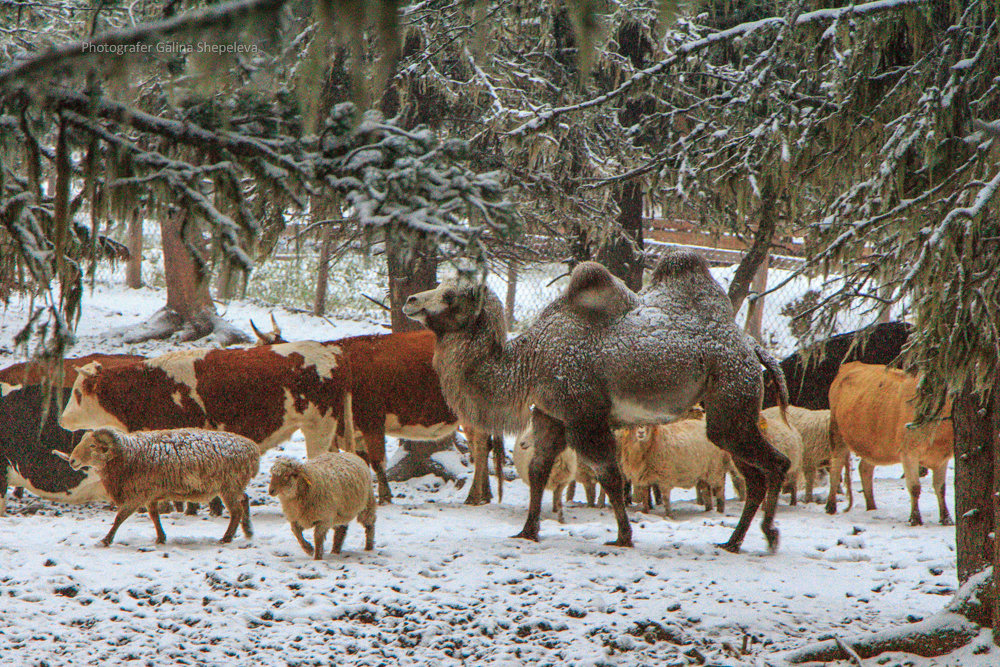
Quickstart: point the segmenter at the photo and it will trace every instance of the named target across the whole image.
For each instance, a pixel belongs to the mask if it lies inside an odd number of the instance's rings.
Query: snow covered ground
[[[156,546],[149,518],[138,514],[124,524],[110,549],[97,546],[114,516],[105,506],[66,506],[29,497],[8,500],[8,515],[0,518],[0,664],[379,665],[579,665],[761,665],[775,652],[836,635],[841,637],[903,625],[942,609],[956,586],[953,528],[937,525],[937,507],[926,479],[922,507],[927,526],[907,526],[908,502],[898,466],[876,469],[877,510],[826,515],[820,505],[779,506],[777,522],[783,536],[778,553],[770,555],[755,524],[738,556],[712,546],[727,539],[742,506],[731,491],[725,514],[705,513],[694,504],[692,492],[675,491],[673,519],[632,512],[636,549],[603,546],[615,533],[610,510],[568,504],[564,526],[544,513],[539,544],[510,539],[523,522],[528,488],[518,480],[506,484],[503,503],[479,507],[462,505],[466,491],[431,477],[395,485],[395,505],[379,508],[374,552],[363,552],[363,530],[353,524],[343,554],[312,563],[296,544],[261,473],[251,488],[255,537],[218,546],[226,519],[165,515],[166,545]],[[131,292],[101,286],[87,297],[75,355],[98,350],[153,354],[178,347],[169,341],[125,348],[107,330],[137,321],[161,307],[164,295],[151,289]],[[286,338],[331,338],[382,330],[377,323],[329,321],[300,314],[278,312]],[[893,654],[870,663],[890,665],[997,665],[1000,652],[974,653],[975,645],[990,643],[985,635],[967,648],[939,660]],[[12,335],[23,326],[27,305],[16,301],[0,313],[0,366],[20,360],[11,350]],[[240,326],[267,321],[267,310],[237,301],[225,315]],[[279,453],[303,457],[305,444],[297,435]],[[261,468],[267,470],[276,451],[268,453]]]

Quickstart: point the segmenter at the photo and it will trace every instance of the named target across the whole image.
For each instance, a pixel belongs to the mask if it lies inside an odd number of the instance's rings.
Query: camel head
[[[475,283],[466,280],[456,279],[442,283],[438,288],[415,294],[409,297],[403,306],[402,311],[404,315],[423,324],[437,335],[466,329],[479,317],[488,301],[495,301],[499,306],[499,299],[482,283]]]

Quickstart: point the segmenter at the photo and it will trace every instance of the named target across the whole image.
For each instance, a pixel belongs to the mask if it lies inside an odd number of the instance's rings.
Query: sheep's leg
[[[470,427],[462,427],[467,438],[474,465],[473,480],[468,494],[464,502],[470,505],[480,505],[489,503],[492,495],[489,483],[488,468],[488,462],[490,450],[489,438],[483,430]]]
[[[641,503],[641,511],[644,513],[648,513],[652,510],[650,486],[637,484],[633,486],[634,491],[633,496],[633,502],[637,502]]]
[[[556,516],[559,523],[565,523],[562,498],[563,486],[558,486],[552,491],[553,501],[553,511]]]
[[[148,505],[147,509],[149,516],[153,523],[156,533],[155,544],[163,544],[167,541],[161,524],[159,508],[159,501],[153,501]]]
[[[870,511],[877,509],[874,497],[873,488],[873,474],[875,466],[862,458],[858,465],[858,469],[866,504],[866,510]]]
[[[816,471],[812,468],[804,470],[805,486],[805,491],[804,495],[806,504],[810,504],[814,502],[813,492],[816,475]]]
[[[322,560],[325,539],[328,528],[322,525],[316,525],[314,528],[314,547],[313,560]],[[335,528],[335,536],[333,548],[333,553],[340,553],[336,538],[341,527],[339,526]],[[346,532],[346,527],[342,527],[344,528]]]
[[[713,494],[710,486],[705,480],[699,480],[696,484],[696,494],[697,500],[704,508],[706,512],[711,511],[713,504]]]
[[[596,483],[592,482],[589,482],[583,485],[587,504],[588,507],[595,507],[597,494],[596,487]]]
[[[850,452],[841,434],[837,423],[832,411],[829,426],[829,437],[831,445],[831,451],[829,463],[829,490],[826,505],[826,512],[831,515],[837,513],[837,494],[840,488],[842,473],[850,476],[849,464]],[[851,496],[849,505],[853,505],[853,500]]]
[[[227,496],[223,501],[230,515],[230,519],[226,531],[220,541],[220,543],[225,544],[231,542],[240,524],[243,517],[243,506],[241,497],[231,497]]]
[[[786,485],[790,494],[790,506],[796,506],[797,504],[798,489],[797,486],[797,479],[793,478]]]
[[[663,501],[663,497],[662,491],[658,484],[652,484],[651,487],[653,504],[661,504]]]
[[[0,515],[4,515],[6,511],[6,495],[8,484],[7,476],[8,474],[8,464],[5,462],[0,464]]]
[[[182,501],[173,501],[173,507],[174,511],[181,512],[185,510],[185,503]],[[188,506],[192,505],[194,503],[188,503]],[[163,511],[169,511],[168,509]]]
[[[341,553],[348,529],[348,525],[334,526],[334,535],[332,549],[332,553],[337,554]]]
[[[314,552],[313,545],[306,540],[303,534],[303,527],[295,522],[290,522],[290,526],[293,534],[304,551],[311,556]]]
[[[374,514],[371,515],[370,519],[363,514],[359,516],[359,520],[365,528],[365,551],[370,551],[374,548],[375,527]]]
[[[253,536],[253,530],[250,518],[250,508],[248,495],[244,492],[241,502],[242,511],[241,526],[245,537],[249,539]]]
[[[724,513],[725,509],[725,490],[724,477],[723,480],[723,484],[714,486],[712,490],[712,493],[715,498],[716,509],[718,513]]]
[[[663,516],[666,518],[671,516],[671,503],[670,499],[672,487],[667,486],[665,490],[661,488],[661,494],[663,509]]]
[[[122,523],[136,511],[137,507],[125,505],[118,510],[112,526],[108,533],[101,542],[106,547],[110,545],[113,540],[116,533]]]
[[[538,541],[542,496],[556,458],[566,446],[566,431],[561,423],[536,409],[532,417],[535,439],[535,448],[534,455],[529,465],[529,480],[530,494],[528,514],[521,532],[513,537]]]
[[[566,486],[565,497],[565,502],[569,503],[574,501],[576,484],[575,480],[570,480]]]
[[[911,504],[911,512],[909,522],[911,526],[918,526],[923,524],[921,514],[919,508],[919,498],[921,490],[920,486],[919,467],[919,462],[913,458],[908,457],[904,457],[902,461],[905,481],[910,496]],[[859,466],[863,485],[865,480],[864,460]],[[870,485],[866,492],[866,501],[868,491],[870,490]]]

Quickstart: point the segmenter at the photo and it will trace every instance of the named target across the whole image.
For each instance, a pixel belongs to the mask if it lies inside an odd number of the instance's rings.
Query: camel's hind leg
[[[566,431],[561,423],[545,414],[536,410],[531,417],[535,441],[535,453],[529,465],[529,480],[530,494],[528,514],[521,532],[513,537],[538,541],[542,496],[555,459],[566,446]]]
[[[773,526],[775,509],[790,463],[789,459],[766,441],[761,434],[757,422],[757,411],[748,409],[741,411],[751,419],[733,419],[731,415],[742,413],[737,410],[720,409],[719,405],[710,405],[706,415],[708,438],[718,446],[731,454],[737,467],[745,479],[747,491],[743,512],[731,537],[722,547],[734,553],[739,551],[750,523],[763,500],[764,514],[761,524],[769,550],[774,551],[777,547],[780,532]]]
[[[583,461],[594,469],[597,478],[606,492],[615,515],[618,532],[616,541],[606,543],[613,546],[633,547],[631,527],[628,518],[626,508],[625,478],[620,469],[617,459],[617,446],[609,424],[606,420],[584,422],[566,429],[566,441]]]

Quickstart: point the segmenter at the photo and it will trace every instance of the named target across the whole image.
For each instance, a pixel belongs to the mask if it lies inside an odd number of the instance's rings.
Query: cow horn
[[[263,345],[271,342],[266,335],[261,332],[256,326],[252,319],[250,319],[250,323],[251,327],[258,339],[258,343]]]
[[[270,318],[272,323],[273,329],[272,334],[275,342],[283,340],[282,333],[280,328],[277,324],[272,310],[270,314]]]
[[[52,449],[50,453],[65,461],[70,461],[71,456],[66,453],[56,449]]]

